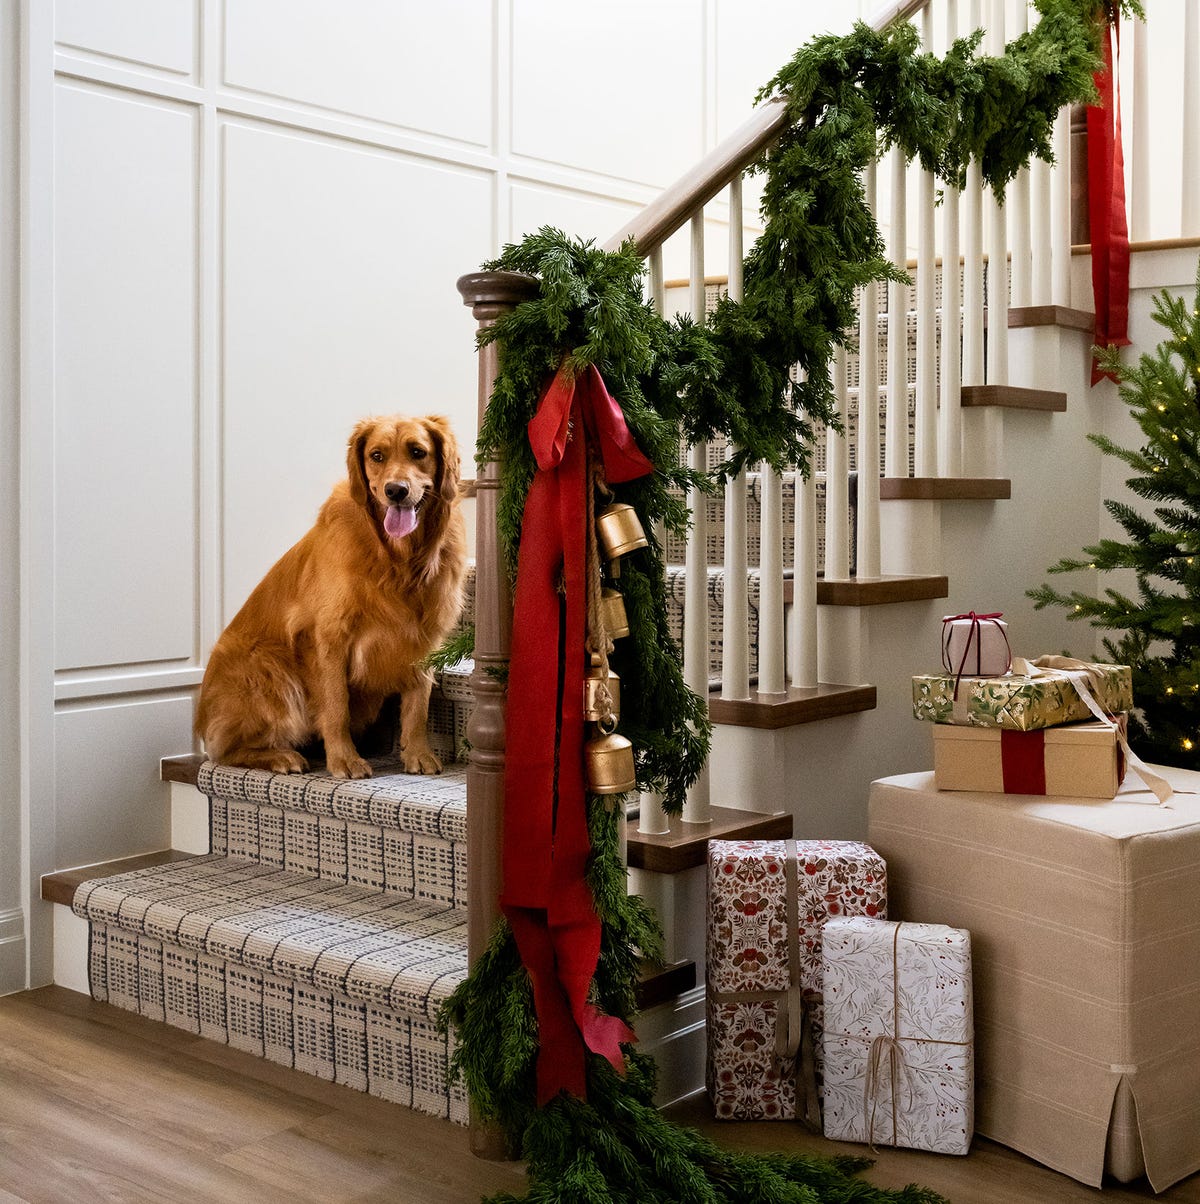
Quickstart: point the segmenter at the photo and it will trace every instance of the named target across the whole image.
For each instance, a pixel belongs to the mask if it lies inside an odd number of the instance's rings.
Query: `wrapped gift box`
[[[1124,777],[1125,761],[1120,741],[1125,715],[1114,725],[1093,721],[1027,732],[987,728],[934,725],[933,732],[935,781],[939,790],[970,790],[1029,795],[1057,795],[1113,799]]]
[[[955,696],[956,676],[943,674],[913,676],[912,683],[914,717],[940,724],[952,724],[1029,731],[1094,717],[1066,672],[1036,668],[1033,675],[1015,673],[1001,677],[957,679],[957,700]],[[1088,687],[1101,709],[1109,713],[1127,712],[1133,708],[1131,673],[1129,666],[1089,664]]]
[[[944,616],[942,622],[942,665],[948,673],[978,676],[1000,676],[1009,673],[1012,660],[1011,650],[1006,633],[1007,625],[998,614],[977,615],[973,612],[965,615]]]
[[[804,1085],[820,1078],[821,984],[821,932],[827,917],[848,914],[886,916],[886,865],[874,850],[858,841],[709,841],[708,858],[707,993],[707,1085],[717,1118],[789,1119],[813,1112]],[[812,1036],[812,1076],[801,1055],[800,1045],[806,1032]]]
[[[823,933],[823,974],[825,1005],[823,1114],[825,1136],[837,1139],[957,1154],[968,1152],[974,1128],[973,1101],[974,1089],[970,938],[966,931],[940,925],[884,922],[863,917],[831,918]]]

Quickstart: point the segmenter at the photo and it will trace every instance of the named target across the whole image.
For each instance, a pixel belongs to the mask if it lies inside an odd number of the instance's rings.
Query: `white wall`
[[[469,452],[475,436],[474,330],[453,282],[544,222],[602,241],[749,113],[753,92],[815,28],[804,6],[773,0],[748,14],[732,0],[643,0],[597,5],[575,0],[343,0],[24,0],[3,7],[0,46],[8,95],[0,128],[0,203],[11,212],[20,186],[21,221],[0,235],[0,321],[12,353],[0,368],[0,565],[6,578],[0,632],[0,961],[1,991],[49,980],[50,915],[37,896],[42,872],[164,846],[170,837],[158,758],[190,749],[192,701],[209,647],[264,570],[305,530],[344,464],[345,438],[357,417],[377,411],[448,412]],[[17,66],[23,84],[20,173],[16,164]],[[712,238],[724,241],[720,203],[709,213]],[[675,247],[669,272],[686,270],[686,247]],[[24,254],[18,327],[17,236]]]

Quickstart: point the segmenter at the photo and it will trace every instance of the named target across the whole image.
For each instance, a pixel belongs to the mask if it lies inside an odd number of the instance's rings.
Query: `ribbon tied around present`
[[[563,1090],[586,1097],[586,1049],[604,1056],[619,1074],[625,1072],[621,1045],[637,1039],[621,1018],[603,1014],[587,1000],[600,951],[600,924],[585,876],[589,854],[584,759],[583,679],[587,628],[587,525],[592,478],[588,470],[589,448],[597,452],[608,482],[625,482],[652,472],[654,466],[639,450],[620,409],[593,365],[576,375],[564,361],[542,395],[527,431],[537,466],[525,503],[519,551],[508,687],[507,729],[501,904],[531,981],[538,1024],[537,1098],[542,1105]]]
[[[995,627],[1004,641],[1007,661],[1004,672],[1012,666],[1012,655],[1004,624],[1000,622],[1004,612],[977,614],[974,610],[961,614],[943,617],[942,642],[942,663],[947,672],[955,675],[953,698],[957,702],[960,682],[966,671],[966,664],[973,644],[976,655],[976,675],[983,674],[981,624],[988,623]],[[953,662],[950,649],[951,638],[954,631],[953,623],[969,622],[969,629],[957,666]]]
[[[821,1116],[815,1069],[815,1048],[811,1012],[804,1000],[801,981],[799,940],[800,924],[799,906],[800,886],[798,842],[789,838],[785,843],[784,878],[788,960],[788,986],[782,990],[717,992],[709,991],[713,1004],[772,1003],[776,1004],[775,1061],[781,1077],[789,1072],[794,1080],[796,1098],[795,1115],[810,1132],[821,1132]]]
[[[939,1045],[973,1048],[973,1042],[900,1035],[901,996],[899,986],[899,943],[903,923],[896,923],[893,930],[892,957],[892,1031],[881,1033],[869,1038],[857,1034],[845,1033],[841,1035],[870,1041],[863,1090],[863,1126],[869,1148],[875,1153],[875,1127],[880,1095],[885,1083],[890,1086],[891,1120],[891,1145],[898,1145],[899,1098],[902,1080],[907,1081],[909,1074],[904,1051],[904,1044]],[[909,1084],[909,1108],[914,1097]]]
[[[1032,678],[1045,677],[1058,677],[1069,681],[1094,718],[1115,732],[1118,744],[1128,766],[1133,768],[1161,805],[1169,808],[1168,798],[1174,793],[1174,789],[1168,781],[1145,763],[1130,747],[1123,724],[1101,707],[1092,690],[1103,684],[1103,674],[1097,666],[1076,658],[1056,655],[1044,655],[1031,661],[1018,657],[1013,660],[1013,672],[1018,675]]]

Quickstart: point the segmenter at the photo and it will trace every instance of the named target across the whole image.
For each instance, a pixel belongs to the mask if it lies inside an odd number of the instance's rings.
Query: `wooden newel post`
[[[501,837],[504,800],[506,673],[509,658],[512,612],[508,572],[499,548],[496,523],[500,484],[498,463],[492,460],[479,468],[476,501],[475,669],[472,678],[474,704],[466,729],[471,749],[467,772],[468,905],[468,959],[472,966],[487,947],[499,915]],[[537,295],[538,283],[533,277],[513,272],[494,271],[466,274],[457,281],[457,287],[482,329],[523,301]],[[497,1126],[480,1123],[472,1110],[470,1141],[472,1152],[481,1157],[500,1159],[511,1156]],[[481,426],[498,370],[498,347],[493,343],[478,351],[478,413]]]

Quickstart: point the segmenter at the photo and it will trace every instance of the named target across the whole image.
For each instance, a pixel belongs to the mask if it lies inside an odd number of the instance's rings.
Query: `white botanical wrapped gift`
[[[941,925],[890,922],[860,917],[830,917],[823,929],[823,985],[825,1009],[823,1118],[826,1137],[875,1145],[888,1145],[965,1155],[972,1139],[974,1089],[970,933]]]

